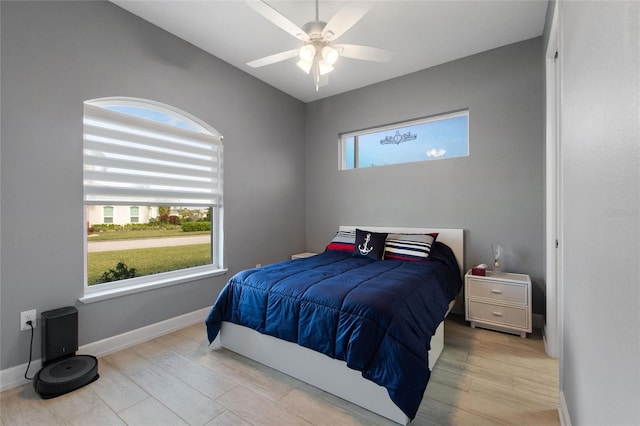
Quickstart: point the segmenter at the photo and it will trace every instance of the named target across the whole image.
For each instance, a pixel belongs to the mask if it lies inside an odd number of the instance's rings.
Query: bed
[[[353,232],[358,227],[358,247],[365,250],[355,256],[330,244],[324,252],[310,258],[298,259],[240,272],[233,277],[221,292],[206,321],[209,341],[219,337],[223,347],[276,369],[401,424],[406,424],[414,417],[421,400],[432,368],[443,348],[443,321],[460,289],[463,252],[463,229],[406,228],[341,226],[338,233]],[[385,233],[421,235],[438,234],[436,242],[429,245],[429,261],[414,262],[400,256],[395,258],[387,240],[385,261],[369,254],[373,242]]]

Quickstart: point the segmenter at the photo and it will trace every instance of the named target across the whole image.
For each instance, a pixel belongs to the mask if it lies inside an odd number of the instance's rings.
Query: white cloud
[[[446,154],[446,150],[442,148],[438,149],[434,148],[426,152],[426,155],[430,157],[438,158],[441,157]]]

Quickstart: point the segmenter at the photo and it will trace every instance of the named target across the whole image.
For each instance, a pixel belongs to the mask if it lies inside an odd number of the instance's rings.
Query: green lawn
[[[114,269],[119,262],[124,262],[129,269],[135,268],[138,276],[142,276],[182,269],[195,266],[211,264],[211,244],[190,245],[154,248],[123,250],[106,252],[88,253],[88,285],[94,285],[101,275],[110,269]],[[150,231],[140,231],[146,234]],[[188,235],[198,234],[189,232]],[[181,235],[186,234],[180,231]]]

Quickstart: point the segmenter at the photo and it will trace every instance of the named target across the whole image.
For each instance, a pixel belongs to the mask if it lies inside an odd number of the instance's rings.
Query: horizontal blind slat
[[[171,177],[162,177],[156,176],[147,179],[142,183],[131,183],[139,176],[126,173],[105,173],[85,171],[84,176],[85,184],[92,186],[98,186],[98,182],[103,184],[99,186],[107,186],[112,183],[129,184],[132,190],[138,187],[162,187],[164,186],[176,188],[176,192],[181,188],[181,192],[195,192],[198,190],[209,192],[214,192],[214,187],[216,184],[216,179],[212,178],[196,181],[192,179],[179,179]]]
[[[212,156],[208,159],[192,158],[159,152],[152,153],[139,150],[133,147],[118,147],[114,149],[113,145],[106,145],[100,142],[85,140],[85,158],[89,161],[88,157],[97,157],[107,159],[121,160],[125,159],[131,163],[138,162],[146,164],[165,164],[169,166],[180,166],[185,167],[194,166],[210,168],[215,162],[216,156]]]
[[[96,128],[85,125],[85,140],[91,140],[100,141],[105,145],[113,145],[112,149],[117,150],[118,146],[136,147],[144,152],[170,152],[179,156],[193,156],[197,155],[202,156],[211,156],[219,147],[211,142],[201,146],[185,146],[175,141],[168,141],[153,135],[132,134],[127,132],[104,128]]]
[[[85,197],[86,204],[109,204],[113,203],[137,205],[137,204],[160,205],[166,204],[171,205],[183,205],[187,203],[204,206],[215,204],[220,194],[210,193],[205,193],[172,191],[164,189],[140,189],[133,191],[127,188],[123,188],[94,186],[88,185],[90,190],[90,195]]]
[[[97,172],[105,169],[109,167],[116,170],[120,169],[129,170],[137,170],[141,173],[168,175],[176,175],[194,178],[209,178],[213,175],[211,170],[202,169],[194,167],[190,167],[161,164],[151,164],[138,162],[134,162],[124,159],[108,159],[97,157],[93,157],[89,158],[85,157],[85,172]]]

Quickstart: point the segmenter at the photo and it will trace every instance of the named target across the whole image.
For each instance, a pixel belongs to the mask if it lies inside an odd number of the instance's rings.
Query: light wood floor
[[[102,358],[99,362],[100,379],[90,385],[55,399],[41,400],[30,384],[0,393],[1,425],[154,425],[390,425],[389,421],[310,386],[223,349],[213,349],[206,344],[204,325],[196,325]],[[434,370],[418,414],[412,425],[559,425],[557,408],[558,362],[545,356],[542,340],[538,332],[526,339],[502,333],[470,328],[460,317],[453,316],[445,322],[445,348]]]

